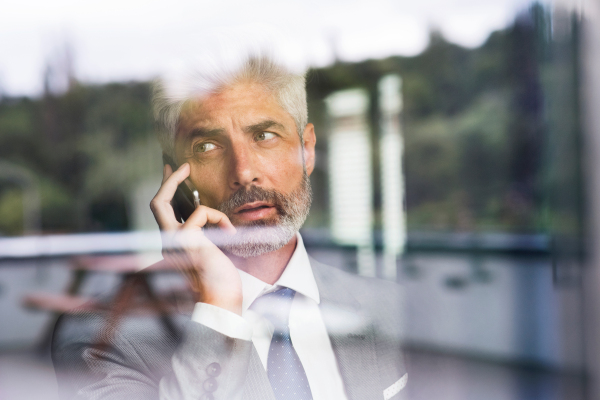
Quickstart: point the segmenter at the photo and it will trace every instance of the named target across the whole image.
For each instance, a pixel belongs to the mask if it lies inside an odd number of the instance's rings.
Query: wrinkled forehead
[[[236,84],[202,97],[187,101],[183,106],[180,113],[176,139],[183,138],[194,129],[221,129],[225,130],[237,127],[242,127],[256,124],[266,120],[276,121],[286,128],[295,131],[295,123],[292,117],[279,103],[274,93],[262,85],[255,83],[246,82]]]

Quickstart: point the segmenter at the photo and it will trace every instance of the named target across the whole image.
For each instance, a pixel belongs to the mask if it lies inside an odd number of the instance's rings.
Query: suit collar
[[[321,263],[317,261],[313,258],[309,257],[315,282],[322,302],[353,309],[357,311],[361,308],[359,303],[351,291],[353,286],[348,284],[348,278],[345,273],[334,268]]]
[[[322,264],[311,258],[310,261],[313,268],[313,272],[321,297],[320,309],[328,332],[331,343],[345,387],[348,400],[361,400],[367,398],[376,398],[382,394],[378,384],[380,379],[377,361],[375,339],[376,333],[371,317],[362,306],[356,295],[355,291],[366,290],[358,277],[354,277],[332,267]]]

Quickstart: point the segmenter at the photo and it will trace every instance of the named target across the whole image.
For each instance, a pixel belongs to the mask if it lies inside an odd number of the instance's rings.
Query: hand
[[[196,296],[197,301],[214,305],[223,308],[241,315],[242,303],[242,290],[240,277],[235,267],[229,258],[212,242],[205,235],[202,228],[208,223],[216,226],[227,233],[233,234],[237,231],[225,214],[214,209],[203,206],[199,206],[184,223],[177,222],[171,202],[179,184],[183,182],[190,174],[190,164],[184,163],[174,173],[169,165],[164,166],[162,185],[150,204],[151,209],[162,233],[163,249],[162,253],[166,261],[178,268],[187,278]]]

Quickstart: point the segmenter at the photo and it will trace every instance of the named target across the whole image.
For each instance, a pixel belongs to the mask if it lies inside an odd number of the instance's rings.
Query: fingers
[[[170,202],[176,190],[178,185],[182,183],[190,174],[190,167],[188,163],[183,163],[175,172],[169,173],[172,167],[165,165],[163,182],[155,198],[161,201],[166,201]]]
[[[190,216],[183,226],[183,229],[191,229],[204,227],[207,223],[219,226],[221,229],[230,234],[236,234],[236,229],[225,214],[215,209],[204,206],[199,206]]]
[[[165,165],[163,172],[163,182],[159,190],[151,202],[150,207],[161,230],[172,230],[177,228],[180,224],[176,219],[171,205],[171,201],[177,189],[177,186],[189,176],[190,171],[190,167],[188,163],[184,163],[173,173],[169,165]]]
[[[161,184],[165,182],[168,177],[173,173],[171,166],[169,164],[165,164],[163,170],[163,176]]]

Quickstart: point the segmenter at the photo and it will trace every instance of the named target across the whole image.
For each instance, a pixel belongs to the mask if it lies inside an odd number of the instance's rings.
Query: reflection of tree
[[[575,165],[576,151],[564,151],[575,143],[568,134],[577,117],[569,107],[576,97],[575,81],[565,82],[565,87],[546,92],[548,85],[572,66],[567,59],[562,65],[549,58],[549,19],[547,11],[539,5],[529,11],[520,16],[510,28],[493,33],[481,48],[467,49],[447,43],[439,34],[433,33],[429,47],[421,54],[413,58],[395,57],[358,63],[337,63],[327,68],[311,71],[308,81],[309,113],[321,139],[317,142],[318,166],[311,179],[315,188],[315,198],[308,224],[312,226],[327,226],[327,141],[323,140],[327,130],[322,99],[334,91],[351,87],[363,87],[371,93],[372,108],[369,114],[374,141],[378,139],[377,82],[386,73],[399,73],[403,80],[406,189],[409,227],[413,229],[534,231],[545,228],[544,212],[548,212],[546,193],[541,191],[542,175],[553,190],[556,205],[551,212],[558,213],[563,227],[575,224],[573,210],[578,207],[577,198],[565,198],[564,193],[575,193],[560,188],[577,181],[577,169],[564,167]],[[128,207],[131,190],[142,179],[161,174],[160,153],[152,129],[148,84],[139,83],[84,86],[71,79],[66,92],[48,90],[41,99],[0,99],[0,157],[31,170],[39,176],[42,207],[42,223],[45,230],[87,230],[126,229],[129,225]],[[0,220],[8,212],[18,196],[0,184]],[[542,165],[542,151],[549,145],[552,159]],[[378,146],[374,145],[373,165],[379,164]],[[14,221],[14,228],[2,227],[1,231],[15,233],[20,229]],[[543,125],[551,106],[551,127]],[[562,47],[571,49],[577,44],[569,42]],[[380,204],[376,189],[374,205]],[[561,159],[562,166],[552,161]]]
[[[524,208],[531,209],[540,201],[539,175],[542,150],[544,138],[543,100],[540,78],[540,66],[539,49],[543,43],[538,40],[538,30],[546,27],[539,23],[544,21],[541,8],[537,5],[529,13],[521,15],[510,30],[507,39],[507,50],[508,79],[512,94],[512,101],[511,108],[512,118],[509,124],[508,137],[510,152],[510,191],[507,196],[513,201],[509,204],[519,205]],[[520,213],[515,209],[520,220],[524,218],[531,219],[533,216],[530,210]]]
[[[530,10],[520,15],[511,27],[493,34],[481,48],[469,50],[447,43],[439,34],[433,33],[429,48],[414,58],[393,57],[388,59],[349,65],[341,64],[315,72],[309,82],[309,95],[316,99],[331,91],[350,86],[361,86],[372,90],[375,78],[391,71],[401,74],[403,81],[407,199],[409,227],[413,229],[470,230],[484,229],[518,231],[536,231],[545,226],[542,218],[541,157],[547,134],[544,110],[544,95],[541,80],[542,71],[549,67],[548,48],[550,39],[549,12],[543,7],[535,4]],[[323,124],[317,124],[318,132],[327,131]]]
[[[4,99],[0,103],[0,158],[25,166],[39,177],[42,208],[42,223],[44,230],[57,231],[120,230],[128,228],[127,209],[128,197],[137,182],[145,177],[153,177],[161,172],[160,153],[153,133],[149,102],[149,85],[132,83],[88,87],[75,84],[68,92],[61,94],[46,93],[41,99]],[[0,213],[9,211],[2,206],[3,198],[2,183],[0,183]],[[21,227],[1,227],[6,232],[18,233]]]
[[[3,203],[7,203],[8,207],[0,212],[14,217],[7,220],[1,220],[0,225],[0,229],[14,230],[22,219],[22,229],[25,234],[35,234],[40,233],[40,206],[39,183],[35,175],[26,169],[8,162],[0,160],[0,181],[4,187],[13,185],[18,187],[20,194],[10,190]]]

